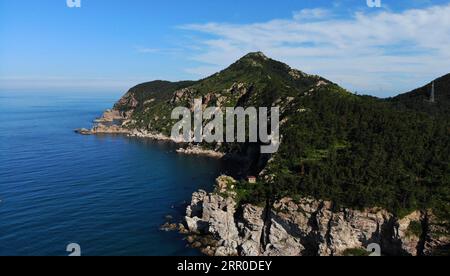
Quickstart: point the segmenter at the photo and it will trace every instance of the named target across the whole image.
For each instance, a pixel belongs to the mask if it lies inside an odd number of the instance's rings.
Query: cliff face
[[[281,144],[276,154],[260,154],[260,146],[265,143],[219,143],[181,144],[178,152],[186,154],[206,154],[216,157],[235,157],[240,160],[238,176],[256,175],[256,185],[241,184],[231,195],[196,193],[186,219],[190,229],[213,237],[209,246],[204,249],[207,254],[239,255],[338,255],[355,251],[375,242],[381,245],[386,254],[408,254],[412,255],[450,253],[444,245],[448,244],[450,212],[450,121],[448,117],[449,90],[450,76],[445,76],[435,81],[436,103],[429,103],[428,87],[388,100],[356,95],[319,76],[309,75],[258,53],[250,53],[224,70],[202,80],[179,82],[154,81],[133,87],[111,110],[107,111],[92,130],[77,130],[82,134],[117,133],[162,140],[171,140],[170,133],[175,121],[171,119],[171,111],[177,107],[193,108],[194,99],[202,99],[203,107],[220,107],[224,112],[226,107],[279,107]],[[403,214],[412,210],[423,210],[399,219],[392,214]],[[383,209],[356,210],[380,205]],[[334,206],[348,206],[355,209],[339,209]],[[259,202],[266,202],[265,206],[255,206]],[[243,206],[243,201],[256,204]],[[329,202],[309,199],[329,199]],[[287,197],[304,199],[295,201]]]
[[[435,255],[439,251],[446,250],[450,240],[448,234],[439,233],[445,229],[436,225],[431,211],[415,212],[401,219],[384,210],[374,208],[361,211],[357,210],[345,209],[334,210],[331,202],[305,198],[295,201],[290,198],[285,198],[273,203],[269,203],[265,206],[257,206],[249,204],[239,206],[233,198],[232,193],[225,196],[224,190],[219,189],[218,193],[208,193],[201,191],[194,193],[191,204],[187,207],[186,224],[191,234],[210,237],[202,240],[203,252],[210,255],[225,256],[335,256],[352,254],[355,250],[369,254],[365,249],[371,244],[379,244],[384,255],[407,255],[411,256],[426,255]]]

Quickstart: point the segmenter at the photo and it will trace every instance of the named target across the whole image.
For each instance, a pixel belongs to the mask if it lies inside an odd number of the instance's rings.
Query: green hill
[[[397,106],[414,110],[419,111],[426,112],[430,114],[437,115],[448,116],[450,113],[450,74],[448,74],[435,80],[434,79],[435,91],[435,102],[430,102],[431,97],[432,85],[431,83],[407,93],[398,96],[389,100]]]
[[[222,107],[249,106],[262,107],[281,106],[281,127],[282,141],[279,151],[273,155],[260,155],[258,144],[205,144],[201,146],[222,151],[229,155],[245,157],[242,167],[242,175],[259,175],[258,185],[251,185],[242,181],[238,186],[240,199],[245,202],[261,202],[285,196],[297,197],[310,196],[333,201],[336,206],[359,207],[383,207],[400,215],[412,210],[433,208],[445,219],[450,219],[450,138],[450,124],[447,116],[449,108],[448,75],[436,81],[437,104],[426,103],[428,87],[388,100],[356,95],[321,77],[306,74],[265,56],[261,53],[250,53],[226,69],[205,79],[194,82],[180,82],[174,83],[158,81],[139,85],[132,88],[114,107],[128,116],[127,127],[133,129],[142,129],[169,135],[174,122],[170,118],[171,112],[175,106],[192,107],[193,99],[202,98],[205,105]]]

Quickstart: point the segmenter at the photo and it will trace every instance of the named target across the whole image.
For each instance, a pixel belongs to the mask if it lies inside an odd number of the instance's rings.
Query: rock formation
[[[186,218],[187,228],[191,234],[205,237],[209,237],[202,246],[210,255],[225,256],[239,255],[244,256],[332,256],[347,255],[350,250],[358,249],[364,251],[368,245],[375,243],[380,245],[384,255],[432,255],[434,251],[444,248],[450,241],[449,236],[444,227],[433,229],[440,226],[432,225],[433,215],[430,211],[420,212],[414,212],[400,220],[392,214],[380,208],[374,208],[362,210],[354,210],[343,208],[336,210],[331,202],[306,198],[296,201],[290,198],[284,198],[278,201],[261,206],[246,204],[239,206],[234,197],[234,187],[232,178],[223,176],[218,179],[215,193],[208,193],[201,191],[194,193],[191,204],[187,207]]]
[[[448,136],[450,129],[448,92],[450,74],[435,81],[438,100],[433,106],[423,100],[429,98],[428,86],[393,99],[382,99],[356,95],[321,77],[307,74],[267,57],[261,53],[250,53],[220,72],[202,80],[177,82],[155,81],[135,86],[98,120],[95,128],[76,130],[81,134],[123,134],[135,137],[172,141],[180,144],[179,154],[205,154],[226,159],[241,160],[238,175],[258,175],[258,189],[248,188],[246,196],[266,200],[267,191],[260,193],[269,184],[275,194],[292,195],[297,193],[335,200],[346,206],[382,206],[386,209],[376,208],[361,210],[338,208],[330,202],[307,198],[297,199],[285,198],[259,206],[241,203],[233,187],[237,184],[227,177],[219,178],[216,192],[211,194],[202,191],[194,194],[191,206],[187,210],[186,227],[199,238],[189,237],[194,248],[201,243],[203,252],[209,255],[340,255],[360,253],[371,243],[378,243],[386,255],[434,255],[449,252],[449,191],[448,187],[450,146]],[[178,107],[185,107],[193,111],[195,99],[202,99],[203,108],[216,106],[225,112],[227,107],[280,107],[282,142],[278,152],[270,156],[258,152],[259,144],[251,143],[185,143],[180,139],[171,139],[171,130],[175,122],[171,117],[172,110]],[[425,209],[398,218],[386,210],[402,213],[421,208]],[[165,229],[175,228],[173,224],[167,224]]]

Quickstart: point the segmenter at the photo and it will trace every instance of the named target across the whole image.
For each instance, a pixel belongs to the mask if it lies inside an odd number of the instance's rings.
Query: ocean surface
[[[200,254],[195,250],[187,248],[182,236],[177,233],[162,232],[158,229],[166,220],[168,214],[176,220],[180,219],[193,191],[200,189],[211,190],[215,177],[228,170],[221,161],[209,158],[177,155],[175,146],[167,143],[120,136],[82,136],[74,133],[74,128],[91,127],[92,121],[106,109],[111,107],[122,94],[116,93],[64,93],[0,92],[0,255],[42,255],[67,256],[66,247],[72,242],[80,245],[82,255],[183,256]]]

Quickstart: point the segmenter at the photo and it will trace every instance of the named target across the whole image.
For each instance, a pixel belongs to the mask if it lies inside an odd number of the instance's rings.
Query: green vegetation
[[[384,207],[398,214],[435,205],[448,210],[448,188],[450,181],[450,141],[448,137],[450,129],[449,119],[436,118],[426,114],[403,110],[398,110],[388,103],[368,97],[348,97],[335,92],[336,87],[322,88],[312,96],[299,99],[299,104],[314,111],[306,113],[292,113],[288,122],[282,130],[284,140],[274,161],[269,166],[266,173],[275,175],[274,188],[268,188],[276,192],[271,196],[277,198],[292,194],[309,195],[319,198],[332,200],[337,206],[363,207],[372,206]]]
[[[264,206],[266,199],[270,198],[270,196],[265,188],[265,183],[258,182],[253,184],[243,180],[240,180],[236,185],[236,190],[235,188],[236,195],[235,199],[238,204],[243,203],[252,203],[259,206]]]
[[[422,235],[423,231],[422,223],[418,221],[412,221],[408,227],[406,235],[409,236],[414,236],[419,237]]]
[[[220,151],[245,156],[248,161],[245,167],[252,176],[264,171],[260,179],[270,179],[253,184],[239,182],[236,186],[238,201],[263,204],[268,200],[273,200],[286,196],[296,198],[307,196],[333,201],[336,207],[342,206],[355,208],[374,207],[383,207],[401,216],[418,209],[433,208],[442,219],[450,219],[450,119],[450,74],[436,81],[437,103],[433,104],[427,102],[427,87],[391,99],[383,100],[372,97],[355,95],[320,77],[305,74],[279,62],[269,59],[257,52],[244,57],[225,70],[201,81],[172,83],[159,81],[136,86],[116,105],[116,109],[123,111],[135,110],[130,126],[168,134],[174,122],[169,118],[173,108],[181,105],[190,107],[194,98],[208,99],[208,106],[215,106],[280,106],[283,112],[281,118],[284,122],[281,128],[282,144],[277,154],[268,157],[258,153],[259,144],[222,144]],[[174,94],[184,88],[186,89],[177,102],[173,101]],[[214,148],[217,146],[205,143],[204,147]]]
[[[448,116],[450,113],[450,74],[448,74],[439,78],[434,81],[435,85],[435,103],[429,102],[432,90],[431,83],[423,87],[414,90],[408,93],[402,94],[394,98],[386,100],[392,103],[397,106],[395,107],[419,111],[434,115],[441,116]]]

